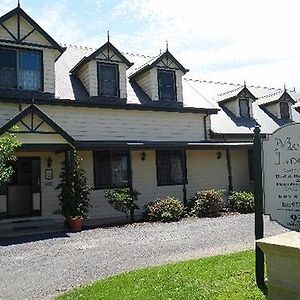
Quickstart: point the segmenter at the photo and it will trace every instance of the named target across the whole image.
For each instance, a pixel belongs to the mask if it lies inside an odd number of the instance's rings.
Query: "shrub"
[[[130,213],[130,221],[133,222],[134,220],[134,211],[139,209],[138,205],[134,202],[138,200],[138,196],[140,193],[134,190],[133,191],[132,196],[130,190],[131,189],[125,188],[121,189],[117,189],[109,190],[104,191],[105,198],[107,199],[109,204],[115,209],[126,214],[126,215],[128,219],[128,213]]]
[[[231,192],[228,198],[229,205],[231,210],[234,211],[242,213],[250,213],[254,212],[254,197],[253,193],[249,192],[241,191],[243,192],[232,191],[234,192]]]
[[[206,190],[198,191],[192,196],[188,205],[188,211],[191,216],[202,217],[214,217],[219,216],[222,209],[222,205],[223,201],[221,191],[217,191],[217,190],[212,189],[210,190]]]
[[[184,210],[184,208],[180,201],[176,198],[167,196],[165,199],[158,199],[154,202],[150,202],[146,207],[144,213],[146,218],[151,221],[169,222],[176,221],[180,220],[183,216]]]

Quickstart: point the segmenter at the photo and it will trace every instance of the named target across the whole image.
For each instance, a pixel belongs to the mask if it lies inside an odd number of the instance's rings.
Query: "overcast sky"
[[[100,47],[106,40],[106,31],[110,30],[111,42],[121,51],[153,55],[157,55],[161,49],[165,51],[167,39],[170,51],[190,72],[186,75],[193,78],[240,83],[246,80],[247,84],[261,85],[275,87],[283,87],[284,83],[291,89],[295,87],[300,92],[300,41],[299,37],[300,1],[294,0],[253,0],[249,1],[237,0],[179,0],[29,0],[21,0],[21,7],[30,15],[56,40],[60,43],[72,44],[91,47]],[[2,14],[16,7],[17,0],[0,0],[0,13]]]

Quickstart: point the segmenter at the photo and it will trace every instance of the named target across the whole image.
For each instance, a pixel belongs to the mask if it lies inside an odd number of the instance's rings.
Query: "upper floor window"
[[[250,117],[250,113],[249,100],[247,99],[239,99],[239,105],[240,113],[240,117]]]
[[[94,152],[94,184],[95,188],[113,188],[128,187],[129,181],[129,151],[107,151],[98,151]]]
[[[99,96],[112,97],[119,97],[119,78],[118,65],[113,64],[101,63],[99,64],[98,65],[98,80],[99,92]]]
[[[290,105],[286,102],[280,102],[280,114],[282,119],[288,119],[286,120],[290,119],[289,106]]]
[[[172,101],[176,101],[176,88],[175,77],[175,73],[174,71],[160,70],[159,68],[158,73],[158,78],[159,96],[159,100]]]
[[[16,88],[26,90],[42,90],[42,51],[20,49],[0,48],[0,88]]]
[[[159,186],[164,185],[174,185],[183,184],[186,180],[185,156],[183,151],[177,150],[156,150],[157,170],[157,182]]]

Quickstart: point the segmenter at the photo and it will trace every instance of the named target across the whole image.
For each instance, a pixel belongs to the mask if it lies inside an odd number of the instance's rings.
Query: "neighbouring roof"
[[[258,99],[252,104],[253,112],[253,118],[237,117],[231,112],[221,103],[219,103],[219,95],[237,95],[245,86],[236,84],[203,80],[184,79],[191,86],[200,93],[202,97],[210,101],[213,105],[218,104],[221,109],[217,114],[211,116],[211,130],[214,135],[237,135],[235,136],[244,135],[251,135],[256,125],[259,125],[262,133],[271,133],[279,127],[291,121],[287,120],[279,119],[274,116],[265,108],[261,104],[261,102],[266,103],[269,101],[273,101],[280,98],[284,92],[284,90],[257,86],[247,86],[247,89]],[[300,114],[296,111],[297,103],[292,109],[292,120],[298,122],[300,121]],[[294,91],[287,91],[295,101],[300,101],[300,95]]]

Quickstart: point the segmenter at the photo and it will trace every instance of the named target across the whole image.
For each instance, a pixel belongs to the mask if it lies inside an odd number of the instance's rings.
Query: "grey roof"
[[[225,134],[252,134],[256,125],[259,125],[262,133],[271,133],[279,127],[291,121],[285,120],[279,119],[274,116],[266,109],[260,106],[260,102],[263,97],[267,95],[275,94],[280,97],[285,90],[264,87],[246,86],[249,90],[258,100],[252,104],[253,114],[253,118],[237,117],[224,106],[220,103],[220,95],[226,95],[224,99],[229,98],[228,95],[235,96],[242,90],[243,85],[231,84],[233,83],[216,82],[204,80],[199,80],[185,79],[192,87],[200,93],[202,97],[210,101],[212,105],[217,105],[221,110],[215,115],[211,115],[211,128],[212,132],[220,135]],[[293,106],[292,111],[292,121],[300,121],[300,115]],[[288,93],[295,99],[300,99],[300,95],[293,91]],[[270,100],[274,99],[269,96]]]
[[[279,101],[280,98],[286,93],[290,96],[294,103],[296,103],[299,99],[300,95],[293,91],[278,90],[268,95],[266,95],[260,98],[258,102],[260,106],[261,105],[264,105],[273,103]]]
[[[90,98],[85,88],[76,75],[70,74],[70,70],[84,57],[87,57],[93,53],[96,49],[82,47],[68,46],[65,52],[55,64],[56,88],[55,97],[62,99],[67,99],[80,101],[81,100],[87,101]],[[183,95],[184,101],[183,106],[186,107],[213,109],[218,106],[212,103],[211,103],[205,99],[186,82],[184,80],[183,85]],[[127,76],[127,98],[126,103],[130,104],[153,105],[157,106],[159,103],[154,103],[137,84],[134,80],[130,80]],[[156,59],[157,57],[154,58],[149,56],[127,53],[121,53],[129,60],[135,64],[127,70],[127,75],[131,74],[134,68],[145,65],[145,63],[152,59]],[[173,106],[178,106],[178,103],[174,103]]]
[[[183,89],[184,107],[189,107],[209,109],[220,109],[219,113],[211,116],[211,130],[217,134],[252,134],[254,129],[255,125],[259,124],[263,133],[270,133],[280,126],[290,121],[278,119],[268,112],[262,105],[280,98],[284,91],[283,89],[272,88],[257,86],[251,86],[247,85],[247,89],[258,99],[253,105],[253,118],[243,118],[234,116],[220,101],[224,99],[236,96],[244,88],[244,84],[238,84],[222,82],[217,82],[205,80],[198,80],[183,78]],[[82,47],[68,46],[67,49],[56,63],[56,97],[61,99],[78,100],[89,100],[89,95],[80,81],[75,75],[71,75],[70,71],[83,57],[87,57],[93,53],[95,49]],[[127,104],[135,104],[151,106],[156,106],[161,104],[152,101],[138,85],[135,81],[127,78]],[[128,53],[122,53],[128,60],[134,63],[127,71],[127,77],[134,72],[156,61],[158,57],[154,57]],[[292,119],[295,121],[300,121],[300,114],[294,108],[298,106],[298,102],[293,106],[292,113]],[[289,91],[289,95],[296,101],[300,100],[300,95],[293,91]]]

